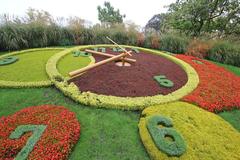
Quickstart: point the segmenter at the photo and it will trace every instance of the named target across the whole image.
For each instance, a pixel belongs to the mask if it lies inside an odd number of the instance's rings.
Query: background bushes
[[[203,58],[202,59],[207,57],[207,54],[210,49],[212,46],[212,42],[205,40],[206,41],[196,39],[194,40],[192,40],[189,44],[187,48],[187,50],[185,54],[187,55],[194,56],[199,58]]]
[[[160,50],[180,54],[185,54],[202,58],[206,58],[210,60],[231,65],[240,66],[240,47],[227,41],[212,40],[211,36],[206,40],[207,36],[202,37],[188,37],[184,34],[174,31],[162,33],[154,30],[149,30],[141,31],[139,26],[138,26],[132,22],[119,23],[113,24],[104,23],[92,25],[85,23],[87,22],[78,17],[70,17],[62,20],[55,19],[48,13],[44,11],[29,9],[25,17],[10,18],[6,15],[2,16],[0,14],[0,51],[8,51],[32,48],[36,48],[54,46],[67,46],[78,45],[101,44],[107,44],[112,43],[105,37],[109,37],[120,44],[131,45]]]
[[[179,36],[171,35],[165,35],[161,37],[160,42],[160,49],[166,51],[173,53],[178,53],[180,54],[185,53],[188,45],[188,40],[185,36],[184,38]]]
[[[208,52],[208,54],[207,58],[210,60],[226,64],[228,64],[236,66],[240,66],[240,46],[236,44],[228,42],[221,41],[223,42],[216,42],[213,46]]]

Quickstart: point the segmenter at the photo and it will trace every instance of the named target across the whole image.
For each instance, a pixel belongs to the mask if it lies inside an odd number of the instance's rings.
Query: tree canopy
[[[117,23],[121,23],[123,22],[123,18],[125,18],[125,15],[121,15],[119,9],[115,10],[113,6],[111,6],[110,2],[104,2],[104,7],[99,6],[97,7],[98,13],[98,18],[101,23],[108,23],[112,24]]]
[[[190,35],[197,36],[201,35],[203,33],[208,33],[231,34],[240,34],[240,4],[239,0],[177,0],[177,2],[170,5],[169,9],[171,17],[170,22],[173,28],[180,30]]]
[[[167,18],[168,14],[164,13],[160,13],[162,14],[157,14],[152,17],[148,22],[145,27],[145,31],[147,32],[153,30],[159,32],[164,32],[166,27],[167,22]]]

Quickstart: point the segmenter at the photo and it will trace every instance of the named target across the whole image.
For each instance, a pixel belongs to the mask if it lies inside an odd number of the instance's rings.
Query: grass
[[[20,81],[24,82],[35,81],[45,81],[49,79],[45,70],[45,66],[48,59],[54,54],[61,51],[61,49],[53,49],[55,50],[37,51],[31,52],[18,55],[16,57],[20,58],[19,59],[18,61],[9,65],[0,66],[0,70],[1,80],[12,81]]]
[[[71,155],[69,159],[72,160],[84,159],[87,160],[94,160],[98,159],[101,160],[105,159],[118,160],[120,159],[125,160],[129,159],[134,160],[150,160],[141,142],[138,131],[138,124],[139,120],[140,112],[125,111],[105,109],[99,109],[83,106],[76,103],[66,97],[63,96],[59,91],[54,88],[39,88],[37,89],[0,89],[0,117],[9,115],[14,113],[18,111],[23,108],[30,106],[34,106],[46,104],[52,104],[64,106],[66,107],[75,113],[78,119],[81,124],[81,134],[80,138]]]
[[[212,62],[218,65],[219,66],[221,66],[230,71],[239,76],[240,76],[240,68],[238,67],[233,66],[220,63],[211,61]]]
[[[68,76],[68,73],[71,71],[87,66],[91,61],[92,60],[88,57],[84,57],[78,56],[80,57],[75,57],[71,54],[67,54],[65,57],[60,60],[57,67],[60,73],[64,76]]]
[[[8,51],[1,51],[0,54],[1,55],[6,54],[11,52]]]
[[[222,112],[218,114],[220,116],[227,121],[235,128],[240,132],[240,110],[231,110],[233,111],[228,111]]]

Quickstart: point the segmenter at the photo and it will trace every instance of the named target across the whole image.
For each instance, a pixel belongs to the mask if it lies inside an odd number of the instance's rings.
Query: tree
[[[175,3],[171,4],[169,8],[170,14],[170,23],[174,28],[184,32],[190,35],[197,36],[201,35],[203,33],[218,33],[225,34],[236,33],[240,29],[235,27],[238,25],[239,28],[240,12],[240,7],[239,0],[179,0]]]
[[[44,25],[50,25],[54,24],[54,20],[50,13],[46,11],[34,9],[33,8],[29,8],[27,11],[26,15],[27,13],[27,15],[25,19],[25,22],[28,23],[32,23]]]
[[[98,11],[98,18],[101,23],[108,23],[112,24],[117,23],[121,23],[123,22],[123,18],[125,18],[125,15],[121,15],[119,9],[115,10],[114,7],[111,6],[110,2],[104,2],[104,6],[103,8],[100,6],[97,7]]]
[[[145,32],[149,32],[149,31],[151,32],[152,30],[162,33],[160,32],[165,32],[165,31],[167,27],[167,18],[168,14],[164,13],[160,13],[162,14],[157,14],[152,17],[148,22],[145,27]]]

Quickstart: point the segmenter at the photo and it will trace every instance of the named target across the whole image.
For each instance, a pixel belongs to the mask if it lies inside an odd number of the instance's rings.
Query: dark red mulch
[[[99,94],[118,96],[124,97],[128,96],[130,97],[151,96],[161,94],[165,95],[177,90],[183,86],[187,81],[187,76],[184,70],[179,66],[173,62],[169,60],[158,55],[144,53],[141,50],[139,54],[133,52],[133,56],[128,58],[133,58],[138,61],[134,64],[133,62],[131,67],[120,67],[116,66],[114,62],[109,63],[90,70],[81,76],[71,80],[73,82],[79,87],[81,91],[88,91]],[[170,80],[174,82],[174,87],[170,88],[161,87],[152,77],[157,75],[164,75]],[[93,55],[97,62],[106,59],[105,57]],[[107,53],[116,54],[109,49],[107,49]]]

